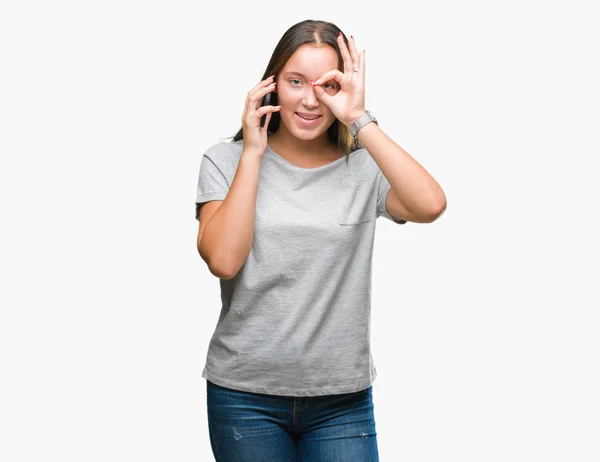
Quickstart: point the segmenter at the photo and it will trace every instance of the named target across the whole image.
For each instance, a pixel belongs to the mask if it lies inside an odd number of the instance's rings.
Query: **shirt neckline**
[[[267,142],[267,147],[266,152],[269,152],[272,156],[275,159],[289,167],[301,171],[316,171],[324,169],[329,168],[345,160],[346,156],[345,155],[333,161],[321,166],[317,167],[310,168],[300,167],[291,163],[276,152],[275,152]],[[352,155],[352,152],[349,154]]]

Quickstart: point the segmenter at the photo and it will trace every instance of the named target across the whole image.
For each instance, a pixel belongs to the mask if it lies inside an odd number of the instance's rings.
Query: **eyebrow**
[[[294,71],[290,71],[283,74],[286,75],[297,75],[305,78],[307,77],[303,74],[299,72]]]

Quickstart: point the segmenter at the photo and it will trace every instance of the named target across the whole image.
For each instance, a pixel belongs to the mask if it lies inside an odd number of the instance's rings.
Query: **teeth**
[[[308,120],[316,120],[314,119],[318,118],[318,116],[316,117],[306,117],[299,114],[298,115],[302,118]]]

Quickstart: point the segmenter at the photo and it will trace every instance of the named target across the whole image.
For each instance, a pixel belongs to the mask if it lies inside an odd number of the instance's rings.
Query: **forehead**
[[[330,70],[338,68],[338,58],[334,49],[329,45],[304,44],[296,50],[287,62],[281,72],[298,72],[310,78],[317,78],[322,74]]]

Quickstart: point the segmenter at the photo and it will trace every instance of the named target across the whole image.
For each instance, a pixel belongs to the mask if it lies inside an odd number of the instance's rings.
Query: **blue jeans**
[[[247,392],[223,387],[207,380],[207,409],[210,439],[216,462],[379,462],[372,396],[372,387],[353,393],[308,397],[281,396]]]

